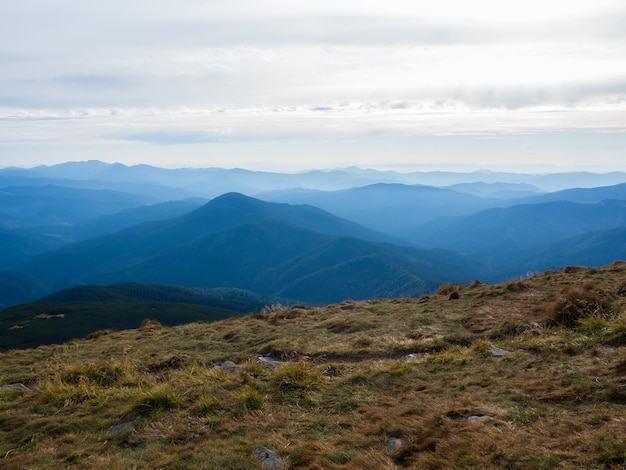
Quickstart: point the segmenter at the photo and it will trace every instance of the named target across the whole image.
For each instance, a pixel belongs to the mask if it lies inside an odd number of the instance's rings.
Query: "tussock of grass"
[[[436,290],[435,294],[437,295],[444,296],[448,296],[455,292],[457,292],[457,288],[454,284],[450,283],[447,283],[442,285]]]
[[[60,377],[62,382],[75,385],[85,381],[94,384],[102,386],[107,386],[123,382],[129,379],[132,374],[132,369],[128,364],[122,363],[105,363],[101,362],[96,364],[78,365],[70,368],[62,372]]]
[[[570,328],[574,327],[579,320],[594,317],[608,317],[612,314],[613,300],[610,294],[599,289],[589,282],[579,287],[572,288],[563,294],[562,298],[550,305],[548,312],[548,322],[552,325],[562,325]]]
[[[146,392],[143,392],[138,395],[131,406],[131,413],[143,415],[162,410],[170,410],[184,406],[184,399],[167,385],[162,385]]]
[[[50,404],[60,407],[65,407],[83,402],[96,397],[96,392],[92,386],[88,384],[70,385],[60,383],[62,384],[47,384],[40,390],[39,399],[41,403]]]
[[[263,395],[253,388],[247,387],[236,395],[236,404],[233,410],[234,416],[239,416],[256,411],[263,410],[266,404],[266,400]]]
[[[452,346],[445,351],[437,354],[432,355],[428,357],[428,361],[433,363],[442,364],[464,364],[470,361],[473,357],[471,350],[469,348],[456,345]]]
[[[140,330],[146,330],[148,331],[161,329],[165,327],[162,323],[157,320],[151,319],[144,319],[141,323],[139,329]]]
[[[279,392],[306,391],[312,390],[317,388],[323,380],[323,377],[319,370],[312,365],[304,362],[286,364],[282,366],[271,376],[273,384]]]

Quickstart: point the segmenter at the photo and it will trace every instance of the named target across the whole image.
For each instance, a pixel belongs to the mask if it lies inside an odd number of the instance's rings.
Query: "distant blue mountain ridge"
[[[536,175],[482,171],[470,173],[440,172],[403,173],[355,168],[285,173],[216,168],[168,170],[147,165],[129,166],[92,161],[24,169],[0,168],[0,268],[2,275],[0,306],[30,300],[55,290],[83,284],[142,283],[165,284],[204,288],[239,288],[290,301],[325,303],[347,299],[415,295],[434,290],[442,282],[468,282],[476,278],[495,282],[530,272],[575,263],[607,263],[624,256],[623,229],[626,225],[626,173],[569,173]]]

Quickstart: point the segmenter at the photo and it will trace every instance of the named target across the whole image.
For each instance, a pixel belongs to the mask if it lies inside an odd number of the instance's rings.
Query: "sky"
[[[284,171],[353,166],[400,170],[441,169],[463,171],[482,169],[535,172],[626,170],[626,4],[621,0],[529,0],[514,2],[483,0],[290,1],[278,0],[112,0],[103,3],[74,0],[22,0],[0,3],[0,167],[48,165],[68,161],[96,160],[167,167],[216,167]]]

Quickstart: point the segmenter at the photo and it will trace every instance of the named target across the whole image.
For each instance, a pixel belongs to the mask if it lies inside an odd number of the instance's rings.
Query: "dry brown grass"
[[[147,322],[141,329],[106,333],[63,345],[11,351],[0,354],[0,385],[22,382],[33,392],[0,391],[0,468],[15,469],[163,468],[234,469],[259,468],[251,453],[261,444],[278,452],[289,469],[389,469],[412,468],[603,469],[622,468],[626,462],[624,442],[626,391],[626,298],[623,294],[626,264],[616,263],[603,268],[567,268],[497,285],[447,286],[431,297],[342,303],[321,308],[274,308],[265,313],[208,324],[192,324],[169,328]],[[286,362],[276,370],[267,370],[254,360],[258,355],[271,355]],[[234,374],[222,371],[217,366],[228,359],[240,366]],[[389,437],[400,438],[404,444],[396,451],[386,450]],[[132,425],[118,432],[106,432],[111,426],[132,421]],[[491,347],[507,349],[511,354],[495,357]]]

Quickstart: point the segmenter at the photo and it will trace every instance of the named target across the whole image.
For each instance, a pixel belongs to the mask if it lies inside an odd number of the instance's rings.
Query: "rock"
[[[263,357],[261,356],[256,359],[256,363],[259,364],[265,368],[269,370],[275,370],[278,366],[280,364],[277,360],[270,357]]]
[[[394,452],[398,450],[403,447],[404,443],[405,442],[401,439],[396,437],[392,437],[388,438],[386,446],[388,451],[393,452]]]
[[[511,351],[509,351],[493,346],[491,348],[491,352],[492,356],[497,357],[502,357],[511,354]]]
[[[265,447],[261,446],[256,449],[253,454],[256,460],[260,461],[262,469],[271,470],[281,470],[283,467],[283,462],[279,455],[275,452]]]
[[[19,383],[13,383],[15,384],[10,384],[2,386],[0,386],[0,391],[11,391],[25,392],[29,392],[33,391],[24,385],[25,384]]]
[[[516,330],[517,333],[520,334],[527,332],[530,334],[537,336],[537,335],[541,335],[542,330],[541,326],[537,323],[533,322],[528,324],[519,325]]]
[[[239,367],[234,362],[230,361],[224,361],[219,367],[222,371],[230,373],[236,373]]]
[[[117,424],[110,427],[104,432],[107,434],[116,434],[133,427],[133,422],[122,422],[124,423]]]
[[[491,417],[487,416],[483,416],[473,415],[467,417],[467,421],[475,423],[483,422],[487,421],[491,419]]]
[[[418,359],[418,358],[417,354],[413,353],[410,353],[403,358],[408,361],[414,361]]]

